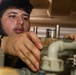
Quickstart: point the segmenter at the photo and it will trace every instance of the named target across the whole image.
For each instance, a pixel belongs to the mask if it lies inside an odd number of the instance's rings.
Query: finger
[[[39,70],[39,63],[35,57],[32,53],[33,52],[31,52],[23,45],[19,48],[21,52],[32,64]]]
[[[76,41],[76,37],[75,40],[73,41]]]
[[[74,39],[74,34],[68,34],[63,37],[65,38],[69,38]]]
[[[33,44],[33,42],[32,42],[27,38],[26,42],[24,41],[24,44],[27,49],[34,55],[35,58],[37,59],[38,61],[40,61],[40,53],[41,53],[40,50]],[[27,42],[27,43],[26,42]]]
[[[39,63],[33,54],[26,48],[24,50],[24,47],[23,47],[20,49],[22,53],[25,57],[27,57],[30,62],[38,69],[39,69]],[[22,49],[23,50],[21,50],[21,49]]]
[[[37,68],[27,59],[28,58],[24,56],[23,53],[22,54],[19,50],[18,54],[20,58],[21,58],[23,62],[27,64],[30,69],[34,71],[37,71]]]
[[[74,41],[76,41],[76,34],[74,34]]]
[[[29,32],[27,35],[35,44],[39,49],[42,49],[43,48],[43,44],[42,43],[38,37],[34,32]]]
[[[64,35],[64,38],[69,38],[69,35],[67,34],[68,35]]]

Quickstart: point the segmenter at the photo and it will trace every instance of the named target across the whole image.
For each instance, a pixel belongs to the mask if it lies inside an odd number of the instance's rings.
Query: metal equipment
[[[44,37],[40,38],[44,46],[44,47],[41,53],[40,69],[38,72],[34,72],[27,68],[28,67],[23,67],[20,69],[17,68],[18,72],[19,70],[20,75],[76,75],[76,42],[74,42],[74,41],[70,39],[66,39],[62,38],[60,40],[59,35],[59,29],[58,27],[60,26],[57,26],[57,29],[52,32],[54,32],[52,38],[48,36],[49,37]],[[4,56],[2,52],[0,50],[0,66],[3,66],[4,62]],[[56,33],[55,35],[55,31],[57,31]],[[36,29],[35,31],[37,32]]]

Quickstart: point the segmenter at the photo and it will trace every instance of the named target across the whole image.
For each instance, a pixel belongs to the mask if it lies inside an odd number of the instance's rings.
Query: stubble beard
[[[0,35],[4,36],[8,36],[8,35],[3,28],[2,24],[1,23],[0,21]],[[26,32],[30,31],[30,26],[27,31]]]

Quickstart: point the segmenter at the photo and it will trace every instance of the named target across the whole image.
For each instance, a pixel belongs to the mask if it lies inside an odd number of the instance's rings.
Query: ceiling
[[[60,26],[71,27],[76,27],[76,0],[30,0],[30,1],[34,7],[34,8],[31,14],[31,19],[30,17],[31,21],[31,24],[33,25],[37,25],[40,26],[38,25],[43,26],[52,26],[58,24],[62,25]]]

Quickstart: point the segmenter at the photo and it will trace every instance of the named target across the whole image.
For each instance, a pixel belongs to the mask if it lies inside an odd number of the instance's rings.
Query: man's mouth
[[[21,29],[17,28],[13,30],[15,31],[15,33],[19,34],[24,32],[24,29]]]

